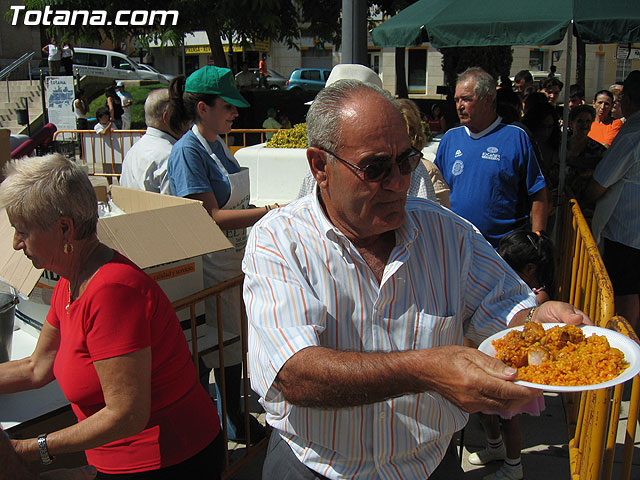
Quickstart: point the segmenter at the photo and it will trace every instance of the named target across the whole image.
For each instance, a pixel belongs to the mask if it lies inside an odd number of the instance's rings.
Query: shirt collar
[[[346,240],[346,237],[331,222],[327,216],[322,206],[320,199],[320,189],[316,181],[314,187],[312,197],[312,209],[315,215],[320,221],[319,227],[323,233],[328,238],[343,236]]]
[[[469,136],[473,139],[478,139],[488,134],[496,128],[502,121],[502,117],[498,116],[494,122],[485,129],[481,131],[476,133],[472,132],[465,126],[465,129]]]
[[[154,127],[147,127],[146,134],[155,137],[161,138],[166,140],[173,144],[177,141],[173,136],[168,133]]]

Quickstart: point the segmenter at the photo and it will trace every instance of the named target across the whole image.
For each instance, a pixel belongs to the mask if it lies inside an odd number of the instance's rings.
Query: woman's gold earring
[[[65,255],[69,255],[73,253],[73,245],[69,243],[65,243],[63,249],[63,251]]]

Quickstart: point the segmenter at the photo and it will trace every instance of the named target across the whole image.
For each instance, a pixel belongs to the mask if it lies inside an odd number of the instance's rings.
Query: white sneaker
[[[493,461],[502,460],[506,459],[506,449],[503,443],[500,448],[486,448],[480,451],[476,452],[470,454],[468,458],[469,463],[473,465],[484,465]]]
[[[500,469],[493,473],[483,477],[483,480],[523,480],[523,470],[521,464],[515,467],[503,464]]]

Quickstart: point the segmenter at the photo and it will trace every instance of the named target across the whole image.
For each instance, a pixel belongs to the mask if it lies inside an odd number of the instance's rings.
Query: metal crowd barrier
[[[126,154],[131,147],[145,132],[144,130],[114,130],[106,134],[102,135],[92,130],[58,130],[54,135],[53,139],[57,151],[86,165],[90,175],[106,177],[110,184],[119,178],[122,170],[122,163]]]
[[[200,355],[218,351],[221,374],[221,383],[219,387],[222,403],[222,412],[219,412],[225,442],[228,446],[226,390],[226,382],[224,374],[225,357],[224,348],[240,341],[242,350],[243,397],[244,418],[246,437],[246,448],[244,454],[231,463],[229,448],[226,452],[225,459],[226,468],[222,476],[223,480],[230,478],[245,466],[267,447],[268,437],[252,445],[249,418],[250,414],[249,399],[250,387],[247,366],[247,322],[242,295],[243,274],[179,300],[172,303],[173,308],[177,312],[188,309],[190,326],[192,353],[193,359],[198,375],[199,359]],[[217,345],[200,351],[198,347],[196,305],[211,297],[215,297],[217,306],[218,340]],[[221,298],[222,293],[237,287],[240,298],[241,318],[241,332],[239,336],[225,340],[223,339]]]
[[[634,331],[624,318],[614,316],[614,298],[612,286],[590,229],[576,201],[570,198],[557,211],[562,217],[559,223],[563,228],[557,241],[557,249],[560,259],[556,280],[556,299],[571,303],[589,315],[596,325],[618,331],[638,341]],[[572,479],[602,479],[607,480],[612,479],[617,436],[625,421],[620,416],[624,384],[613,388],[563,395],[569,433],[569,446],[570,466]],[[619,479],[626,480],[630,478],[640,396],[640,380],[637,375],[633,380],[629,411],[626,421],[626,430]]]
[[[266,134],[279,131],[276,129],[233,129],[227,134],[223,135],[225,142],[233,153],[242,148],[263,143],[267,141]]]
[[[55,147],[57,151],[86,165],[90,175],[103,176],[111,183],[120,177],[123,161],[129,149],[145,132],[145,130],[113,130],[107,134],[101,135],[93,130],[57,130],[53,138]],[[227,134],[222,136],[233,153],[244,147],[266,142],[266,133],[278,131],[273,129],[233,129]]]

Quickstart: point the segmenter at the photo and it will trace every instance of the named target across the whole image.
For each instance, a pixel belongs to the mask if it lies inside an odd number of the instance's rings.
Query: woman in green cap
[[[231,70],[214,66],[204,66],[193,73],[185,80],[183,76],[176,77],[170,85],[170,107],[173,111],[171,117],[173,122],[192,121],[194,126],[173,146],[168,162],[170,186],[173,195],[200,200],[207,211],[236,248],[204,256],[204,278],[205,288],[215,285],[241,274],[241,263],[246,242],[246,228],[252,225],[274,207],[249,208],[249,170],[240,166],[220,136],[229,133],[240,108],[247,108],[249,104],[238,91]],[[241,356],[240,341],[225,348],[225,374],[229,437],[237,441],[247,441],[240,399],[241,375]],[[225,292],[221,299],[223,316],[222,322],[224,331],[240,335],[240,293],[234,290]],[[216,298],[205,301],[207,324],[211,327],[217,344]],[[220,382],[220,372],[217,352],[203,356],[204,362],[208,369],[215,368],[217,386]],[[251,435],[252,443],[264,436],[263,430],[253,417],[249,417],[252,422]],[[220,407],[220,393],[217,400]]]

